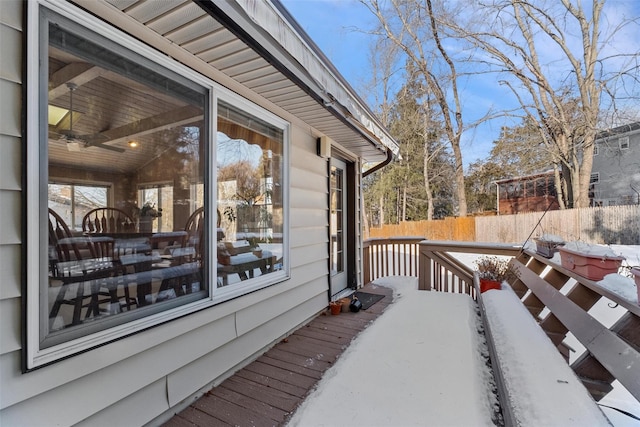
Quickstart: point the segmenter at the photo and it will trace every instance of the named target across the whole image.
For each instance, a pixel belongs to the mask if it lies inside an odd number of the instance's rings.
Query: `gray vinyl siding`
[[[6,380],[16,366],[20,370],[19,358],[21,347],[21,239],[20,233],[21,221],[21,137],[22,51],[22,1],[3,1],[0,10],[0,52],[2,59],[0,63],[0,252],[0,274],[2,278],[0,282],[0,408],[5,406],[5,398],[13,392]],[[5,425],[3,417],[0,412],[0,424]]]
[[[627,204],[634,204],[638,202],[640,187],[640,131],[636,130],[619,134],[595,141],[598,146],[598,154],[594,155],[592,173],[599,173],[599,182],[594,185],[594,201],[602,203],[603,206]],[[629,148],[621,149],[619,145],[619,139],[625,136],[629,138]]]
[[[21,372],[21,334],[23,329],[21,314],[21,269],[24,262],[21,253],[21,222],[25,215],[21,206],[21,157],[23,140],[20,135],[22,106],[22,1],[3,1],[0,28],[0,40],[3,59],[0,63],[0,216],[0,269],[3,275],[0,290],[0,419],[2,425],[143,425],[202,389],[218,383],[327,305],[328,289],[327,195],[328,191],[327,162],[315,154],[315,136],[298,127],[291,128],[290,177],[290,254],[291,278],[284,282],[173,321],[25,374]]]

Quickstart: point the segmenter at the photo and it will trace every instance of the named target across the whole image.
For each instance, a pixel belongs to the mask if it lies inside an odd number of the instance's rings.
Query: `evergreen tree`
[[[400,155],[388,165],[365,182],[365,203],[371,226],[412,220],[431,219],[451,215],[453,208],[453,159],[443,140],[440,125],[434,118],[433,106],[424,89],[425,85],[420,82],[418,73],[411,72],[412,68],[409,63],[407,81],[397,94],[388,114],[390,132],[400,144]]]

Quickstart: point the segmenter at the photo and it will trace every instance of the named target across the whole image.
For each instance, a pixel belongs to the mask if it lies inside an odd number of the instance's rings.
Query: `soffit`
[[[373,118],[360,108],[355,108],[349,93],[336,85],[333,73],[319,74],[318,70],[314,75],[306,72],[299,60],[317,62],[317,57],[308,59],[314,52],[304,50],[304,45],[287,34],[285,42],[292,45],[286,49],[277,43],[271,44],[270,35],[262,28],[252,28],[264,39],[249,41],[250,45],[236,35],[241,30],[229,31],[229,16],[220,19],[224,24],[215,19],[201,7],[190,0],[147,1],[143,0],[104,0],[110,5],[182,49],[310,125],[348,150],[371,162],[383,161],[386,157],[386,147],[397,152],[397,146],[386,133],[379,135],[379,127],[369,125]],[[234,2],[221,2],[240,16],[244,16],[245,11]],[[270,3],[256,1],[254,13],[258,13]],[[294,65],[284,70],[281,63],[287,61]],[[286,50],[290,48],[296,50],[291,57]],[[331,92],[319,93],[325,88],[330,88]],[[272,24],[282,26],[283,20]],[[274,8],[269,10],[272,21]],[[317,80],[318,75],[326,81],[321,82]],[[246,27],[246,23],[239,23],[240,26]],[[281,62],[279,58],[287,59]]]

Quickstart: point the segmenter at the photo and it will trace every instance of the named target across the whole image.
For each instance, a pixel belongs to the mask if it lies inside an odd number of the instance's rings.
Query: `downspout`
[[[387,165],[392,161],[393,157],[393,153],[391,149],[387,148],[386,147],[387,157],[384,161],[383,161],[377,164],[373,167],[364,172],[363,172],[362,176],[363,178],[377,171]]]

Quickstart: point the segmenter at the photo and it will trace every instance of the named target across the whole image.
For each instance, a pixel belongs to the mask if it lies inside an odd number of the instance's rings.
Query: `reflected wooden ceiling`
[[[68,113],[58,124],[49,126],[49,157],[51,165],[124,173],[133,173],[169,150],[174,150],[179,142],[175,135],[181,126],[199,126],[203,118],[202,110],[152,88],[118,74],[85,62],[66,52],[51,47],[49,61],[49,104],[67,110],[73,105],[73,113]],[[128,145],[131,140],[139,143],[134,149]],[[79,151],[69,150],[73,147]],[[71,91],[70,86],[76,89]]]

